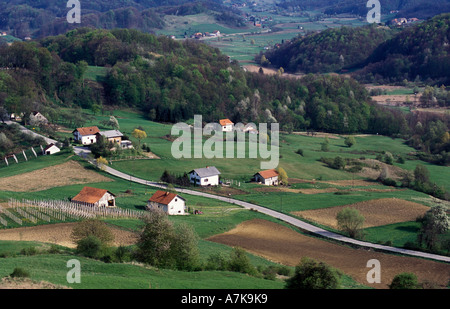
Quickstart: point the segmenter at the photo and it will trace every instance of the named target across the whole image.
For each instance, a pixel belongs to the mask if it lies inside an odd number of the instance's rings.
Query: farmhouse
[[[205,168],[201,168],[192,170],[189,174],[189,178],[191,183],[197,184],[201,186],[215,186],[219,184],[219,175],[221,174],[216,167],[212,166],[208,166]]]
[[[182,215],[186,214],[186,203],[185,199],[178,195],[174,193],[159,190],[148,200],[147,207],[148,210],[154,210],[159,209],[163,211],[169,215]]]
[[[60,152],[60,148],[59,148],[54,144],[53,143],[49,144],[45,149],[44,147],[43,153],[44,151],[44,155],[52,155],[52,154]]]
[[[93,126],[91,127],[87,127],[77,128],[77,129],[73,131],[74,139],[84,145],[89,145],[97,142],[97,138],[96,134],[100,132],[98,128],[99,127]]]
[[[100,136],[101,136],[106,139],[105,140],[109,142],[121,144],[123,135],[119,130],[111,130],[109,131],[102,131],[98,133],[97,132],[97,137]]]
[[[221,119],[219,122],[222,128],[222,131],[225,132],[231,132],[233,130],[233,126],[234,124],[231,120],[227,119]]]
[[[274,169],[269,169],[271,170],[267,170],[261,171],[259,172],[254,175],[254,180],[259,183],[261,183],[265,185],[278,185],[279,181],[278,179],[279,177],[279,173]]]
[[[91,206],[104,207],[115,207],[115,195],[108,191],[109,190],[95,188],[91,187],[84,187],[80,192],[80,193],[71,199],[72,202]]]

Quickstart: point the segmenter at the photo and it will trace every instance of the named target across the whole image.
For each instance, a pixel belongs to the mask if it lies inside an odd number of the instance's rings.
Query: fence
[[[40,147],[33,147],[0,159],[0,168],[7,167],[14,164],[17,164],[22,162],[26,162],[33,159],[38,157],[39,156],[43,155],[43,148],[42,146]]]
[[[54,221],[59,222],[67,220],[65,219],[78,220],[97,218],[130,218],[143,219],[148,213],[145,211],[141,211],[129,209],[102,207],[97,207],[89,205],[74,203],[66,201],[50,200],[21,200],[9,199],[8,204],[8,209],[0,207],[0,225],[7,226],[6,217],[20,225],[26,220],[36,224],[39,221],[49,222]]]

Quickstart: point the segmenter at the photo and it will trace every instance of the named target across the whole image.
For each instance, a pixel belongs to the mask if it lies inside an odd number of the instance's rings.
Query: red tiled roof
[[[155,202],[160,204],[167,205],[177,196],[177,194],[159,190],[156,192],[155,192],[149,200],[151,202]]]
[[[231,120],[227,119],[221,119],[219,122],[221,126],[225,126],[229,124],[233,124],[233,122]]]
[[[95,134],[100,132],[100,131],[97,126],[94,126],[90,127],[86,127],[78,128],[73,132],[78,131],[82,136],[91,135],[95,135]]]
[[[96,203],[108,192],[113,195],[112,193],[107,190],[90,187],[84,187],[80,192],[79,194],[72,198],[72,201],[77,202],[93,204]]]
[[[271,169],[269,170],[261,171],[256,174],[258,174],[265,179],[271,178],[272,177],[279,176],[279,174],[275,169]]]

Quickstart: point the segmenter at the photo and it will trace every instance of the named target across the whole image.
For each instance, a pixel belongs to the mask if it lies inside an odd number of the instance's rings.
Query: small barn
[[[60,148],[59,148],[54,144],[52,143],[50,144],[46,147],[45,147],[43,151],[44,153],[44,155],[51,155],[57,153],[61,151]]]
[[[73,131],[74,139],[78,142],[84,145],[89,145],[97,142],[97,136],[96,134],[100,132],[97,126],[92,126],[90,127],[86,127],[78,128]]]
[[[202,186],[214,186],[219,185],[219,175],[221,174],[217,168],[213,166],[208,166],[204,168],[200,168],[192,170],[189,174],[189,178],[191,183],[196,184]]]
[[[182,215],[186,214],[186,200],[177,194],[165,191],[158,190],[157,192],[153,194],[151,198],[148,200],[147,207],[148,210],[154,210],[158,209],[163,211],[169,215]]]
[[[254,177],[255,182],[257,182],[266,185],[278,185],[279,183],[279,173],[274,169],[271,169],[267,170],[261,171],[255,174]]]
[[[87,205],[99,207],[115,207],[115,195],[109,191],[104,189],[100,189],[91,187],[84,187],[76,196],[71,199],[72,202]]]

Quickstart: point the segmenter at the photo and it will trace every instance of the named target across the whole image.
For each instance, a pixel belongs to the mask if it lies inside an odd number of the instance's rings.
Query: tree
[[[114,116],[110,116],[110,118],[108,120],[102,121],[102,124],[113,129],[114,129],[118,130],[120,127],[118,121]]]
[[[288,186],[289,182],[288,180],[288,176],[285,170],[281,167],[280,166],[277,170],[277,171],[279,175],[279,182],[283,184],[281,185]]]
[[[100,156],[100,157],[96,159],[96,163],[98,168],[104,171],[105,169],[106,171],[106,167],[108,164],[108,160]]]
[[[421,224],[421,228],[418,235],[418,240],[420,244],[425,243],[428,249],[434,250],[438,241],[438,236],[447,232],[450,228],[450,221],[447,215],[445,206],[439,205],[433,207],[425,213],[424,217],[417,219]]]
[[[132,136],[137,139],[139,140],[139,147],[137,148],[141,149],[140,148],[141,139],[143,139],[147,137],[147,135],[145,131],[138,129],[134,129],[133,133],[132,131]]]
[[[110,244],[114,239],[114,235],[108,227],[105,222],[101,221],[97,219],[88,219],[77,223],[73,229],[71,236],[73,242],[77,243],[81,240],[90,236],[93,236],[100,240],[104,244]]]
[[[415,274],[411,273],[403,273],[396,275],[389,286],[390,289],[416,289],[418,288],[418,284],[417,277]]]
[[[352,136],[348,136],[347,138],[346,136],[344,143],[345,141],[346,146],[350,148],[351,147],[356,143],[356,141],[354,137]]]
[[[295,267],[295,272],[293,276],[286,281],[285,289],[336,289],[340,287],[340,282],[341,274],[336,270],[324,263],[307,257],[301,259],[300,264]]]
[[[231,271],[250,274],[250,275],[254,275],[256,272],[256,270],[251,263],[249,258],[246,253],[244,249],[237,247],[235,247],[230,254],[230,260],[228,264],[228,266]]]
[[[420,184],[424,184],[429,182],[429,176],[430,178],[429,172],[426,167],[420,164],[418,164],[415,169],[414,172],[414,176],[416,185]]]
[[[348,233],[350,237],[354,238],[358,236],[362,227],[364,223],[364,218],[357,209],[347,207],[338,212],[337,217],[336,216],[338,227],[341,231]]]
[[[336,157],[335,158],[333,162],[333,167],[336,169],[344,169],[346,165],[345,161],[342,157],[338,156]]]
[[[99,258],[100,256],[100,252],[101,252],[104,245],[101,240],[97,237],[92,235],[90,235],[78,241],[77,244],[76,252],[90,258]]]

